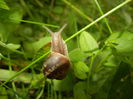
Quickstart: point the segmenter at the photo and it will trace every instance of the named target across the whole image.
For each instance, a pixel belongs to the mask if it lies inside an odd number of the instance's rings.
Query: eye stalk
[[[66,77],[68,71],[71,64],[69,59],[68,56],[67,46],[61,36],[61,33],[66,26],[66,24],[57,32],[53,32],[45,26],[42,27],[44,28],[51,34],[52,38],[51,49],[51,53],[48,57],[48,58],[44,64],[44,66],[43,70],[44,76],[45,76],[50,79],[55,79],[60,80],[64,78],[65,78],[65,75]]]

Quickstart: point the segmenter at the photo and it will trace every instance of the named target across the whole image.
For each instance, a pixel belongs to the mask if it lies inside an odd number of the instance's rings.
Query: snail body
[[[67,45],[65,43],[61,36],[61,33],[63,29],[64,29],[66,25],[65,25],[57,32],[53,32],[46,27],[43,27],[48,31],[49,31],[52,36],[51,49],[51,53],[48,57],[45,63],[44,64],[43,72],[46,77],[50,79],[55,79],[60,80],[64,78],[66,77],[64,76],[66,76],[70,66],[70,61],[68,57]]]

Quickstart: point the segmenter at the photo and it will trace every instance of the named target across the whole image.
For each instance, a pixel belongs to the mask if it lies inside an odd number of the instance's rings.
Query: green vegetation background
[[[123,0],[67,0],[69,1],[63,0],[0,0],[0,86],[0,99],[133,99],[133,94],[132,96],[133,88],[133,4],[132,0],[128,0],[119,10],[117,7],[117,11],[113,11],[110,15],[97,23],[95,20],[104,14],[125,1]],[[65,23],[68,24],[62,34],[63,38],[67,41],[69,55],[72,65],[68,74],[66,78],[62,80],[54,80],[46,79],[43,74],[42,71],[43,64],[47,57],[50,47],[51,36],[41,25],[45,25],[51,29],[51,30],[56,31]],[[94,26],[90,25],[88,29],[84,27],[91,23],[95,22]],[[82,28],[86,31],[79,32]],[[77,36],[73,34],[78,33]]]

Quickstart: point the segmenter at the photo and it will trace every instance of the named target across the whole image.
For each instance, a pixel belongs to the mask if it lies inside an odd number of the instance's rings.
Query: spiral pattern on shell
[[[44,74],[47,78],[60,80],[64,78],[66,76],[70,66],[70,62],[68,58],[68,57],[65,56],[59,53],[53,52],[52,52],[44,64],[43,72]]]

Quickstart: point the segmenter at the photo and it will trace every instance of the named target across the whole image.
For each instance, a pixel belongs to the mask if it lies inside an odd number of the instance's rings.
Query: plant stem
[[[9,51],[8,53],[9,65],[9,71],[12,71],[12,67],[10,66],[12,66],[11,63]],[[16,87],[14,81],[13,80],[12,85],[14,92],[18,91],[16,89]],[[18,96],[15,92],[16,99],[18,99]]]
[[[40,92],[37,96],[36,99],[40,99],[43,94],[44,90],[44,86],[43,86]]]
[[[109,24],[108,25],[108,21],[105,17],[104,19],[105,23],[111,35],[113,33]],[[95,0],[95,2],[98,8],[100,13],[102,14],[100,15],[104,15],[104,14],[97,0]]]
[[[84,13],[77,8],[69,2],[66,0],[61,0],[73,9],[82,16],[86,19],[90,21],[91,22],[93,22],[93,19],[89,17]]]
[[[30,21],[26,20],[18,19],[10,18],[13,20],[19,21],[22,22],[34,24],[38,25],[42,25],[55,28],[59,28],[59,26],[48,24],[43,23],[39,22]]]

